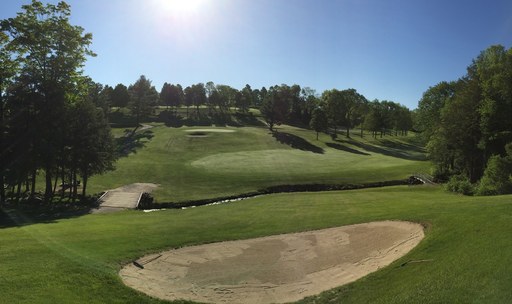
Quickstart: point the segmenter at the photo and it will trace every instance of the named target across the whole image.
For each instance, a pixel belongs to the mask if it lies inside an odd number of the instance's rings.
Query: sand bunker
[[[144,257],[124,267],[120,272],[123,282],[129,286],[152,296],[168,300],[182,299],[210,303],[281,303],[295,301],[356,280],[389,264],[407,253],[420,242],[424,235],[422,225],[407,222],[384,221],[368,223],[301,233],[272,236],[247,240],[225,242],[182,248]]]
[[[232,133],[236,131],[234,130],[228,129],[224,129],[218,128],[220,129],[214,128],[211,128],[207,129],[193,129],[185,130],[185,132],[190,132],[207,133]]]

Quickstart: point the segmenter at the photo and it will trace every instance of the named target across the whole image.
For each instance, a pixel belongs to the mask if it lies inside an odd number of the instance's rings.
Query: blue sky
[[[481,51],[493,44],[501,44],[508,48],[512,46],[512,1],[388,0],[137,0],[67,0],[72,8],[72,24],[82,26],[94,36],[92,48],[99,56],[88,60],[84,72],[98,82],[111,85],[119,83],[131,84],[142,74],[146,75],[159,91],[164,82],[181,83],[184,87],[195,83],[212,81],[217,84],[227,84],[239,89],[249,83],[254,89],[284,83],[311,87],[319,93],[327,89],[355,88],[369,99],[391,100],[415,108],[424,91],[442,80],[454,80],[464,75],[466,68]],[[0,19],[13,17],[27,1],[3,0],[0,4]],[[195,3],[186,9],[178,2]]]

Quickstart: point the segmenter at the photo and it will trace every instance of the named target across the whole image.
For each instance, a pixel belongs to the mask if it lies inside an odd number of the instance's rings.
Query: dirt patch
[[[384,221],[353,225],[308,232],[272,236],[247,240],[225,242],[182,248],[144,257],[126,266],[120,271],[120,275],[125,284],[149,295],[167,300],[176,300],[180,299],[211,303],[281,303],[295,301],[354,281],[391,263],[404,255],[417,245],[424,236],[422,225],[406,222]]]

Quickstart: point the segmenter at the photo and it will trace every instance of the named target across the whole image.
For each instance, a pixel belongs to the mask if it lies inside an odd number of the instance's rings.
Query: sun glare
[[[205,2],[207,0],[159,0],[162,9],[168,12],[178,13],[193,12],[197,11]]]

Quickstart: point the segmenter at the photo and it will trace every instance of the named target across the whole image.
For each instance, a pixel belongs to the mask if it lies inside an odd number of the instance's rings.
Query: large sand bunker
[[[383,221],[298,233],[272,236],[247,240],[223,242],[182,248],[144,257],[123,268],[120,273],[125,284],[152,296],[168,300],[182,299],[210,303],[281,303],[295,301],[356,280],[389,264],[407,253],[420,242],[424,235],[422,225],[407,222]]]

